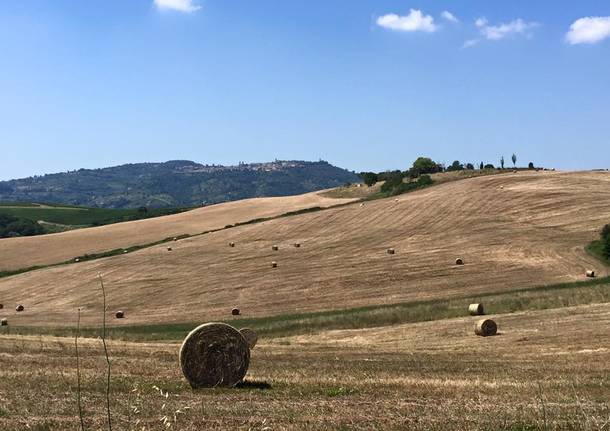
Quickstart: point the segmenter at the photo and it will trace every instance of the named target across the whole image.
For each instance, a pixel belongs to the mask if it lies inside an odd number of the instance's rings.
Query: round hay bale
[[[123,319],[125,316],[124,311],[120,310],[115,313],[115,317],[118,319]]]
[[[178,239],[179,238],[175,237],[173,239],[174,242],[178,241]]]
[[[366,204],[362,203],[361,202],[360,207],[364,207],[365,205]]]
[[[595,271],[593,270],[587,270],[586,273],[586,277],[593,278],[595,277]]]
[[[77,263],[81,261],[80,260],[79,258],[75,258],[74,261],[75,262]]]
[[[167,251],[171,252],[172,251],[172,247],[167,247]]]
[[[231,247],[235,247],[235,243],[233,242],[229,242],[229,246]]]
[[[388,248],[387,250],[387,254],[394,255],[395,253],[395,249],[393,248]]]
[[[502,190],[503,188],[504,190],[504,186],[502,184],[499,188]]]
[[[295,243],[294,246],[296,248],[300,248],[301,246],[301,244],[299,243]]]
[[[458,258],[455,260],[455,264],[458,265],[464,265],[464,260],[462,258]]]
[[[277,268],[278,265],[277,262],[274,261],[272,262],[271,263],[272,268]]]
[[[0,318],[0,326],[8,326],[8,320],[6,318],[2,318],[1,320]]]
[[[484,309],[483,304],[479,303],[469,304],[468,310],[469,314],[473,316],[480,315],[484,315]]]
[[[238,316],[242,313],[240,313],[240,309],[238,308],[233,308],[231,312],[232,315],[234,316]]]
[[[240,332],[231,326],[223,323],[209,323],[199,326],[186,336],[180,350],[179,359],[182,371],[192,388],[232,387],[244,379],[248,369],[250,360],[250,350],[246,341]]]
[[[272,248],[273,251],[278,251],[279,249],[278,245],[273,245]]]
[[[492,336],[497,334],[497,324],[493,320],[489,319],[482,319],[475,323],[474,331],[476,335],[485,337],[488,336]]]
[[[123,254],[127,254],[128,252],[128,250],[123,250]]]
[[[4,308],[3,304],[0,303],[0,309],[3,309]]]
[[[24,310],[24,306],[22,304],[18,304],[15,309],[17,313],[18,312],[23,312]]]
[[[258,336],[256,332],[253,330],[249,328],[243,328],[239,330],[239,331],[246,341],[250,349],[253,349],[256,345],[258,340]]]

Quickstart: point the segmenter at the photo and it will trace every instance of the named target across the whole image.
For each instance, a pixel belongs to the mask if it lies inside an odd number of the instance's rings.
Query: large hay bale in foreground
[[[123,319],[125,316],[124,311],[120,310],[115,313],[115,317],[118,319]]]
[[[240,315],[240,309],[238,308],[233,308],[231,312],[231,313],[233,316],[237,316]]]
[[[256,346],[258,338],[258,337],[257,333],[253,330],[249,328],[243,328],[239,330],[239,331],[246,341],[250,349],[252,349]]]
[[[593,270],[587,270],[586,273],[586,277],[593,278],[595,277],[595,271]]]
[[[18,304],[16,307],[16,312],[23,312],[24,310],[24,306],[22,304]]]
[[[464,260],[462,258],[458,258],[455,260],[455,264],[458,265],[464,265]]]
[[[493,320],[489,319],[483,319],[476,322],[474,330],[476,335],[481,336],[491,336],[496,335],[497,331],[497,324]]]
[[[469,314],[473,316],[480,315],[484,315],[484,309],[483,304],[479,303],[469,304],[468,310]]]
[[[0,326],[8,326],[8,320],[6,318],[2,318],[1,320],[0,318]]]
[[[179,360],[183,374],[193,388],[232,387],[244,379],[248,369],[250,360],[250,348],[241,333],[231,326],[223,323],[207,323],[198,327],[188,334],[181,346]]]

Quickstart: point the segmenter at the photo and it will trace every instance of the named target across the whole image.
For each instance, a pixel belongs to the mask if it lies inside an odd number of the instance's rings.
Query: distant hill
[[[256,197],[295,195],[337,186],[350,182],[356,182],[360,180],[355,173],[333,166],[327,162],[283,161],[249,164],[241,163],[236,166],[204,165],[189,161],[177,161],[161,163],[139,163],[99,169],[81,169],[74,171],[0,182],[0,202],[39,202],[108,208],[163,207],[188,207]]]

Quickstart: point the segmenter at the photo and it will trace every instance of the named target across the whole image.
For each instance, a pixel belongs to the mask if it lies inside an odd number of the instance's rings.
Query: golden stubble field
[[[585,269],[594,268],[600,276],[607,275],[607,269],[584,251],[584,246],[597,237],[601,227],[610,220],[610,174],[602,172],[563,173],[553,172],[526,172],[490,176],[450,182],[398,197],[351,205],[233,228],[172,243],[171,253],[162,245],[119,256],[34,271],[0,280],[0,299],[8,306],[22,302],[26,307],[26,313],[7,312],[14,324],[54,326],[72,324],[80,306],[84,325],[93,324],[101,310],[101,293],[96,275],[101,272],[106,283],[110,310],[125,310],[127,318],[110,324],[129,324],[207,321],[227,317],[233,305],[240,307],[245,317],[261,316],[473,295],[493,291],[502,291],[584,279]],[[454,266],[457,256],[465,259],[465,266]],[[388,247],[396,248],[396,255],[385,254]],[[301,242],[301,248],[293,248],[293,242]],[[271,250],[273,244],[279,244],[279,251]],[[271,268],[271,261],[279,263],[276,269]]]
[[[242,388],[191,390],[181,375],[177,360],[178,344],[109,342],[112,369],[111,402],[113,430],[205,429],[284,430],[370,429],[473,430],[605,430],[610,422],[610,304],[594,305],[492,316],[499,324],[500,336],[485,338],[473,336],[471,317],[363,330],[326,331],[313,335],[265,339],[253,350],[250,370]],[[72,338],[0,335],[0,424],[3,430],[79,430],[75,346]],[[105,363],[100,340],[79,340],[85,429],[105,429]]]

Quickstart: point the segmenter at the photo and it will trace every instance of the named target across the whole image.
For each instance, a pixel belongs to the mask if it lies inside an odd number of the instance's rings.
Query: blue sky
[[[466,0],[462,1],[316,0],[4,0],[0,1],[0,179],[133,162],[184,159],[221,164],[278,159],[323,159],[353,170],[405,169],[419,155],[428,155],[439,161],[493,162],[516,153],[520,161],[564,169],[610,168],[610,5],[607,1]]]

